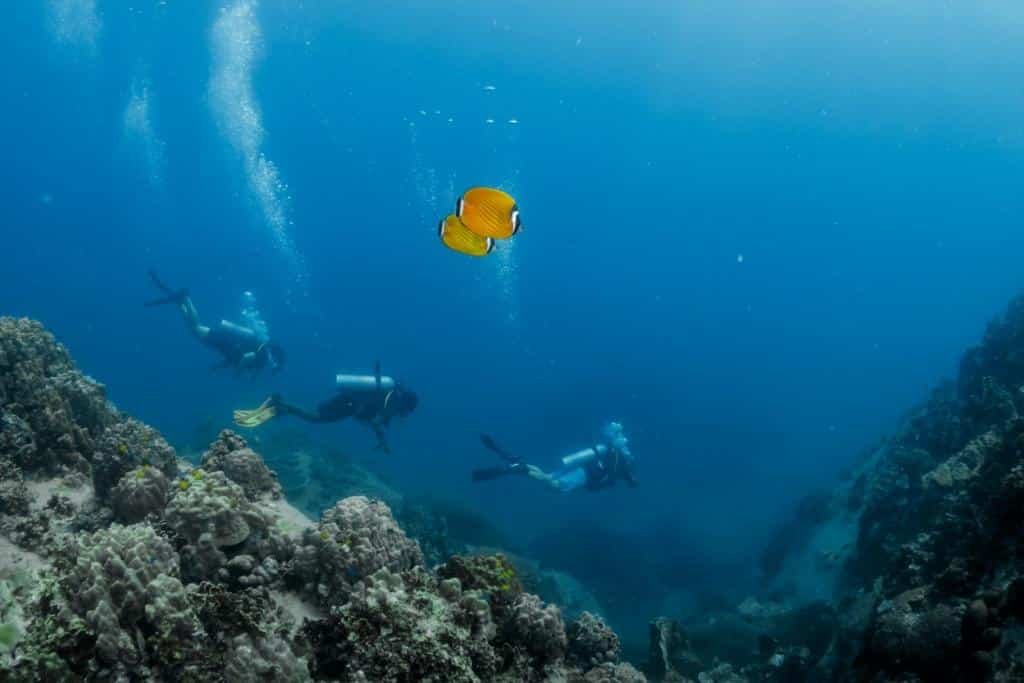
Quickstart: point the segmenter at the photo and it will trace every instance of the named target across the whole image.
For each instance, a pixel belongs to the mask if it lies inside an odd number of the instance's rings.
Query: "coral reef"
[[[274,509],[248,499],[242,487],[229,480],[223,472],[195,469],[178,481],[165,511],[165,520],[168,527],[184,543],[180,549],[183,575],[189,581],[211,580],[234,583],[246,587],[271,584],[278,578],[283,564],[292,559],[295,543],[282,528],[282,524]]]
[[[11,460],[25,471],[54,473],[68,469],[86,470],[95,449],[95,441],[114,418],[115,412],[106,400],[104,387],[78,372],[68,352],[38,322],[0,316],[0,456]]]
[[[620,653],[620,646],[618,637],[601,618],[584,611],[579,618],[570,625],[567,632],[568,652],[568,661],[578,665],[585,669],[590,669],[607,663],[614,664],[619,661]]]
[[[337,505],[324,513],[315,529],[306,530],[302,545],[296,550],[291,572],[293,580],[300,583],[305,593],[325,606],[344,601],[358,583],[381,569],[400,572],[423,564],[422,555],[416,542],[409,539],[398,525],[386,504],[359,495],[338,501]]]
[[[315,675],[353,681],[359,674],[369,680],[473,681],[492,680],[498,668],[498,661],[490,642],[495,630],[485,601],[463,592],[455,580],[439,584],[420,568],[399,575],[384,568],[368,578],[348,602],[332,610],[329,620],[306,627],[317,648]]]
[[[255,507],[249,502],[240,486],[232,482],[221,472],[206,472],[194,469],[190,474],[176,483],[177,490],[166,511],[167,522],[176,533],[192,542],[196,542],[204,534],[208,533],[216,547],[235,546],[247,540],[252,532],[251,524],[259,524],[261,520]]]
[[[143,465],[135,469],[128,471],[121,479],[111,492],[110,498],[114,514],[121,523],[130,524],[141,521],[151,514],[160,515],[166,506],[170,485],[166,476],[157,468],[147,465]]]
[[[169,681],[497,681],[636,682],[646,680],[633,667],[619,662],[619,639],[598,617],[585,613],[566,629],[559,608],[525,591],[515,564],[506,555],[446,555],[443,549],[466,544],[444,542],[445,524],[435,509],[421,517],[436,539],[437,571],[427,569],[419,545],[403,531],[385,502],[358,495],[335,500],[315,524],[283,499],[276,475],[240,436],[225,430],[205,451],[199,468],[178,460],[172,447],[153,429],[121,413],[104,399],[102,387],[78,373],[65,350],[35,322],[0,319],[0,618],[0,680]],[[467,529],[479,523],[470,515],[456,516]]]
[[[447,579],[457,579],[463,589],[480,591],[489,596],[499,597],[506,596],[502,599],[510,599],[522,592],[523,588],[516,570],[508,558],[502,554],[493,555],[453,556],[437,569],[439,577]]]
[[[114,486],[131,470],[144,466],[156,468],[166,476],[172,478],[177,474],[178,466],[174,450],[157,431],[129,417],[118,416],[118,420],[104,430],[96,442],[96,449],[91,458],[93,478],[96,494],[101,500],[106,500]]]
[[[511,606],[502,631],[507,640],[520,646],[536,661],[543,666],[554,664],[561,660],[567,650],[567,638],[560,611],[555,605],[545,605],[539,597],[525,593],[518,596]]]
[[[28,513],[30,500],[21,469],[11,460],[0,460],[0,515],[23,515]]]
[[[240,486],[248,498],[255,501],[264,495],[279,499],[282,494],[281,487],[275,475],[264,463],[261,457],[251,449],[241,436],[229,430],[223,430],[218,438],[202,456],[201,466],[208,470],[219,470],[229,479]]]

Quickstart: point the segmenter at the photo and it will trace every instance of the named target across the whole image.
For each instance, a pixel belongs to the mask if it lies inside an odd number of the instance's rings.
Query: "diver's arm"
[[[391,450],[386,438],[384,426],[375,420],[368,421],[375,434],[378,442],[374,450],[378,450],[390,454]]]

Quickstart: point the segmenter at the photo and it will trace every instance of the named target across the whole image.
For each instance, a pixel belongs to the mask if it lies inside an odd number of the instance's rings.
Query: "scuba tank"
[[[336,374],[336,385],[339,390],[354,392],[371,392],[378,390],[377,379],[375,375],[358,375]],[[379,387],[381,391],[389,392],[395,389],[397,384],[393,378],[388,376],[381,376]]]
[[[248,327],[242,326],[227,320],[221,320],[220,325],[223,329],[227,330],[238,337],[247,339],[251,339],[261,343],[263,342],[256,331]]]
[[[583,466],[608,453],[610,448],[632,462],[632,455],[629,449],[628,440],[620,423],[610,422],[603,430],[603,434],[607,442],[571,454],[562,458],[562,465],[567,468]]]
[[[581,450],[566,456],[561,459],[563,466],[567,468],[578,467],[582,466],[604,455],[607,451],[607,447],[603,445],[598,445],[593,447]]]

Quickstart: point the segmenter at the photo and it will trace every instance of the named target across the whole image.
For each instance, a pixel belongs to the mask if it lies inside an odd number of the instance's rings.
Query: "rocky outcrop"
[[[721,642],[727,623],[752,625],[745,640],[761,639],[756,654],[729,658],[732,673],[756,680],[994,680],[1012,680],[1021,674],[1024,651],[1019,646],[1024,625],[1018,601],[1024,578],[1024,390],[1024,300],[1020,298],[987,329],[982,343],[964,354],[956,381],[941,384],[923,405],[911,411],[893,436],[868,451],[831,496],[819,497],[813,507],[806,504],[769,547],[763,564],[768,580],[766,591],[780,601],[778,615],[751,618],[740,609],[716,619],[708,634]],[[815,613],[799,607],[815,591],[829,601]],[[699,653],[700,630],[691,632]],[[786,625],[800,622],[800,631]]]

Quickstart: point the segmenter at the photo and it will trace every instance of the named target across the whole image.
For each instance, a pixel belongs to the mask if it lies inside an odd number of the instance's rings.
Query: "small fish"
[[[495,244],[493,239],[479,235],[473,232],[454,214],[450,214],[439,223],[438,234],[443,244],[449,248],[460,253],[472,256],[485,256],[493,250]]]
[[[496,86],[489,84],[487,84],[482,87],[483,91],[491,92],[496,91]]]
[[[510,118],[512,119],[508,119],[507,123],[511,125],[517,125],[519,122],[519,120],[515,118]]]
[[[482,187],[468,189],[459,199],[456,208],[456,215],[469,230],[483,237],[498,239],[506,239],[518,233],[521,227],[519,210],[515,200],[508,194],[499,189]]]
[[[492,118],[488,118],[484,120],[486,124],[494,124],[495,122],[496,121]]]

